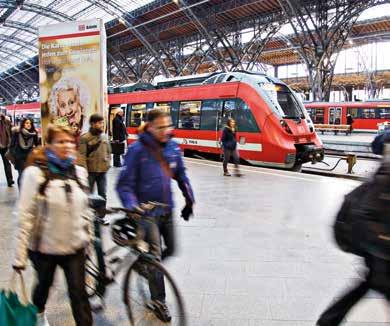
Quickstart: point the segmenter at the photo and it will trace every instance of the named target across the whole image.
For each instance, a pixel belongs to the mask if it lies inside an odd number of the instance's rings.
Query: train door
[[[217,137],[217,141],[219,142],[222,135],[222,132],[227,123],[227,119],[231,118],[235,119],[236,100],[234,99],[228,99],[230,100],[226,100],[222,101],[217,114],[216,125],[216,130],[218,130]]]
[[[340,125],[342,121],[342,107],[330,107],[329,110],[329,124],[331,124]]]

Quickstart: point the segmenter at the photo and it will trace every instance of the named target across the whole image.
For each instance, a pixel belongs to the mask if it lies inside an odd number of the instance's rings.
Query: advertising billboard
[[[39,27],[39,68],[42,126],[42,135],[44,140],[46,127],[50,123],[58,124],[72,127],[78,136],[89,129],[88,120],[89,116],[94,113],[99,113],[106,117],[107,103],[106,51],[106,35],[103,21],[99,19],[95,19],[77,22],[69,22],[43,26]]]

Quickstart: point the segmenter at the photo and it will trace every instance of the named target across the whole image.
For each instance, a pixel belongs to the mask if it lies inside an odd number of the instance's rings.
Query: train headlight
[[[292,132],[286,121],[282,120],[280,120],[280,123],[283,128],[287,133],[292,134]]]

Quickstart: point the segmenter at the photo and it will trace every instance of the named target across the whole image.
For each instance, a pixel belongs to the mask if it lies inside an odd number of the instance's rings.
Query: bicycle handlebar
[[[159,208],[167,208],[169,205],[162,203],[153,201],[149,201],[145,203],[143,203],[138,207],[133,209],[129,209],[121,207],[114,207],[106,208],[105,211],[106,214],[112,214],[120,212],[123,212],[131,216],[131,217],[135,217],[140,215],[142,216],[146,214],[147,212],[151,212],[156,209]]]

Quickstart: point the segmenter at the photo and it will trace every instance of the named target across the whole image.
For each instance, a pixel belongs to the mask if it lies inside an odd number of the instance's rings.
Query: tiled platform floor
[[[187,166],[197,197],[196,217],[188,223],[177,219],[177,239],[180,249],[178,255],[167,262],[166,266],[173,274],[185,298],[191,326],[229,325],[246,326],[314,326],[317,317],[330,301],[359,276],[360,262],[358,258],[340,252],[333,244],[331,238],[331,224],[344,195],[358,184],[354,181],[263,169],[244,167],[245,178],[227,178],[222,176],[220,165],[216,162],[187,159]],[[7,189],[2,170],[0,176],[0,287],[6,286],[10,275],[17,218],[14,206],[17,195],[17,188]],[[390,318],[387,314],[385,301],[377,293],[371,293],[349,314],[346,326],[382,326],[390,324]],[[51,325],[73,325],[61,272],[59,272],[48,303],[48,315]],[[107,310],[95,318],[95,325],[128,325],[121,298],[121,287],[115,284],[108,292]],[[109,175],[109,205],[117,205],[118,201],[113,186],[118,170],[112,169]],[[180,208],[184,202],[176,188],[176,204]],[[32,278],[30,269],[26,274],[30,287]]]

